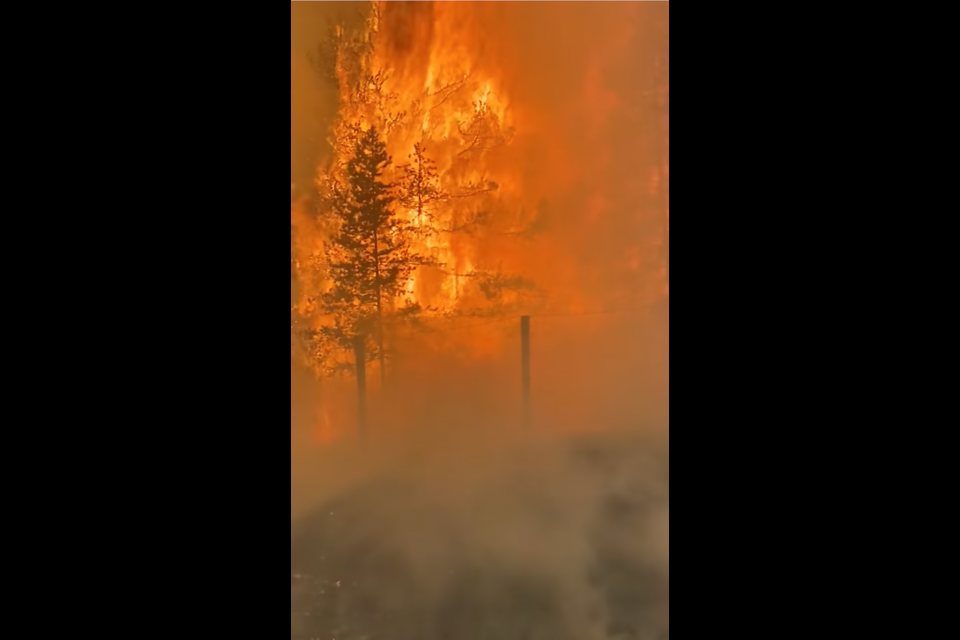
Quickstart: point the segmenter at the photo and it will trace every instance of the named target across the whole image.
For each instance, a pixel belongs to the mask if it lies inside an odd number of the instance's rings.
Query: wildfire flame
[[[640,3],[559,3],[548,10],[524,3],[445,2],[376,2],[359,33],[338,28],[334,35],[363,53],[354,59],[339,51],[334,66],[339,92],[339,116],[333,132],[334,148],[348,138],[350,125],[377,126],[394,161],[390,181],[403,179],[401,168],[419,143],[436,166],[442,198],[426,205],[435,226],[449,232],[416,234],[416,251],[435,257],[440,267],[421,267],[404,288],[403,296],[448,315],[471,315],[488,302],[478,273],[512,274],[536,286],[528,290],[504,288],[499,303],[516,314],[553,310],[574,313],[619,306],[648,304],[666,290],[659,252],[668,225],[669,135],[664,96],[668,95],[668,79],[658,71],[667,52],[657,11]],[[322,286],[315,274],[323,232],[294,206],[294,225],[304,232],[296,248],[305,298]],[[553,40],[535,42],[526,30],[538,20]],[[414,207],[405,211],[413,229],[426,229],[420,213]],[[640,52],[647,57],[642,74],[631,67]],[[500,352],[496,333],[484,346],[491,354]],[[587,37],[591,46],[575,51]]]

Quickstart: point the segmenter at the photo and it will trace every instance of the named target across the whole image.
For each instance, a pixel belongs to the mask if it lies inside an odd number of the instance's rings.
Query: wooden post
[[[521,316],[521,336],[522,370],[523,406],[523,419],[526,427],[530,427],[531,423],[530,382],[530,316]]]
[[[384,337],[383,333],[382,320],[378,320],[378,357],[380,369],[380,380],[381,388],[380,393],[383,394],[386,390],[386,373],[385,350]]]
[[[366,405],[366,365],[365,342],[365,336],[356,336],[354,340],[355,366],[358,394],[358,428],[361,441],[366,439],[367,424]]]

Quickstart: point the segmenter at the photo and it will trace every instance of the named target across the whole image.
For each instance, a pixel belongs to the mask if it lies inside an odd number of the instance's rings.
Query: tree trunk
[[[386,380],[385,357],[383,331],[383,322],[380,267],[379,260],[378,236],[375,230],[373,238],[374,246],[376,288],[377,329],[378,357],[380,367],[381,391],[386,388]]]
[[[365,343],[365,337],[361,335],[354,337],[355,368],[358,392],[358,429],[360,440],[365,441],[367,432],[366,397],[366,366]]]

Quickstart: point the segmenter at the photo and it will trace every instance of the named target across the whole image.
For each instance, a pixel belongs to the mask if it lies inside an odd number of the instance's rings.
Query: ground
[[[293,526],[291,552],[291,639],[376,640],[599,640],[603,638],[657,640],[669,638],[669,472],[667,451],[634,444],[579,441],[565,450],[566,460],[529,469],[529,464],[507,465],[474,481],[458,481],[452,491],[432,476],[384,478],[331,500]]]

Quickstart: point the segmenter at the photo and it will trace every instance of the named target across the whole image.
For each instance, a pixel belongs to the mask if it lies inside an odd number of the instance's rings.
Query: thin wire
[[[428,333],[440,333],[471,328],[487,326],[509,322],[514,322],[521,316],[506,316],[483,322],[479,322],[442,327],[424,327]],[[628,309],[618,309],[583,312],[556,313],[542,314],[526,314],[532,318],[570,317],[642,312],[646,310],[642,308],[630,308]],[[295,334],[302,345],[302,340],[298,334]]]
[[[621,313],[643,312],[645,309],[641,308],[632,308],[628,309],[623,309],[603,310],[587,312],[556,313],[544,314],[529,314],[529,317],[539,317],[543,318],[548,317],[588,316],[589,315],[603,315]]]
[[[480,322],[443,327],[426,327],[426,333],[445,333],[451,331],[487,326],[509,322],[515,322],[520,316],[507,316],[484,322]],[[601,315],[624,313],[642,312],[646,309],[638,308],[631,308],[629,309],[617,309],[586,312],[557,313],[547,314],[528,314],[532,318],[567,317]]]
[[[512,322],[516,320],[516,317],[512,316],[507,316],[485,322],[481,322],[443,327],[429,327],[425,330],[430,333],[444,332],[462,329],[467,329],[475,327],[487,326],[507,322]]]
[[[624,313],[636,313],[649,310],[644,308],[626,308],[622,309],[612,309],[582,312],[553,313],[533,314],[525,314],[532,318],[571,317],[583,316],[606,315]],[[505,316],[484,322],[480,322],[443,327],[425,327],[427,333],[443,333],[451,331],[487,326],[509,322],[515,322],[519,316]],[[299,342],[305,348],[299,333],[295,332]]]

